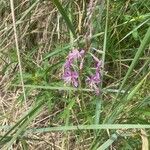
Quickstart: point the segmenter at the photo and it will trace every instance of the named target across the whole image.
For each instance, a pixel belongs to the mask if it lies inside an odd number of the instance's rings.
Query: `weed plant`
[[[148,150],[150,145],[149,137],[150,133],[150,30],[150,4],[149,0],[100,0],[102,1],[94,0],[32,0],[28,1],[22,0],[1,0],[0,3],[0,91],[0,149],[29,150],[51,149],[102,150],[108,149],[127,150],[139,149]],[[84,51],[84,56],[75,62],[74,68],[78,73],[75,78],[79,81],[78,85],[66,84],[63,79],[64,65],[70,53],[75,49],[79,51]],[[101,61],[100,76],[96,78],[95,84],[92,84],[92,88],[87,83],[87,76],[94,74],[95,68],[95,58]],[[99,92],[95,92],[95,85]],[[82,67],[78,66],[82,63]]]

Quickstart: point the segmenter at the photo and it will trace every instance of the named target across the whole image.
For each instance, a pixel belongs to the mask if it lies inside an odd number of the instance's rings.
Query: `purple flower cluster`
[[[63,80],[64,80],[66,84],[71,84],[76,87],[78,86],[78,79],[79,75],[78,72],[73,69],[73,65],[75,60],[81,59],[82,61],[83,57],[83,56],[85,52],[84,50],[78,51],[77,49],[73,49],[69,54],[64,65],[64,69]]]
[[[64,70],[63,77],[62,77],[64,81],[66,84],[70,84],[74,86],[74,87],[78,87],[78,81],[79,75],[77,71],[75,70],[73,66],[75,61],[80,60],[80,64],[79,68],[82,69],[83,65],[83,57],[85,53],[85,51],[83,50],[80,51],[76,49],[73,49],[69,54],[67,57],[66,61],[64,65]],[[92,76],[87,77],[86,82],[89,87],[94,91],[95,91],[96,94],[99,95],[100,91],[98,86],[101,81],[101,75],[100,71],[102,62],[96,57],[93,54],[92,56],[95,62],[95,74],[90,75]]]
[[[100,71],[102,62],[97,58],[98,57],[93,56],[94,59],[96,63],[95,71],[96,69],[95,74],[93,74],[89,77],[87,77],[86,81],[90,88],[95,91],[95,92],[98,96],[100,92],[98,85],[99,86],[100,81],[101,83],[101,75]]]

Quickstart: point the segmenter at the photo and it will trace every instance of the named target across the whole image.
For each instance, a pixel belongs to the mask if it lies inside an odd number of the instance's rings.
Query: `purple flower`
[[[91,77],[87,77],[86,81],[90,88],[94,90],[96,93],[98,95],[100,91],[99,90],[98,86],[101,81],[100,78],[100,73],[96,72],[96,74],[94,75],[89,76]]]
[[[82,61],[84,53],[86,51],[82,50],[80,52],[76,49],[73,49],[69,54],[64,65],[64,70],[63,79],[66,84],[71,84],[76,87],[78,86],[78,72],[74,71],[74,68],[71,66],[73,66],[74,60],[81,59]]]
[[[77,49],[73,49],[72,52],[70,52],[68,56],[68,60],[72,61],[83,57],[85,51],[83,50],[80,51],[80,53]]]
[[[92,55],[96,63],[96,70],[100,70],[102,63],[103,62],[96,57],[97,56]]]
[[[64,65],[65,70],[66,69],[70,69],[72,64],[72,61],[68,60],[67,59]]]
[[[100,81],[99,74],[95,74],[97,75],[92,75],[89,77],[87,77],[87,80],[86,80],[90,86],[91,87],[95,84],[96,85],[100,83]]]
[[[99,92],[100,94],[99,86],[98,88],[100,81],[101,83],[101,77],[100,70],[102,62],[96,57],[93,55],[92,55],[96,63],[95,70],[95,74],[90,76],[91,77],[87,77],[86,81],[90,88],[94,90],[98,96]]]
[[[78,73],[75,71],[67,70],[69,71],[65,71],[63,77],[64,80],[66,84],[71,84],[75,86],[76,88],[78,85]]]

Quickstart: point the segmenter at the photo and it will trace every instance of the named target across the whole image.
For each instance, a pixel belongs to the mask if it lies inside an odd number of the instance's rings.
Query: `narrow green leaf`
[[[128,37],[130,35],[136,31],[141,27],[144,25],[146,24],[144,23],[147,23],[150,19],[148,19],[146,20],[139,25],[131,31],[125,36],[116,44],[118,44]]]
[[[101,78],[102,81],[100,87],[101,85],[101,90],[103,86],[103,80],[104,66],[106,53],[107,39],[108,26],[108,22],[109,8],[109,0],[107,0],[107,9],[106,18],[105,25],[104,40],[103,47],[102,62],[102,68],[103,68],[101,73],[102,79]],[[100,98],[98,97],[96,98],[96,102],[95,117],[95,124],[99,124],[100,120],[101,108],[103,96],[102,93]]]
[[[107,129],[115,129],[113,130],[120,129],[143,129],[141,128],[145,129],[149,129],[150,127],[150,125],[148,124],[142,124],[144,125],[138,124],[105,124],[97,125],[93,124],[95,125],[86,125],[70,126],[63,126],[55,127],[39,128],[35,128],[29,129],[25,132],[26,134],[29,133],[42,133],[47,132],[58,131],[62,131],[62,132],[66,131],[81,130],[93,130],[98,129],[96,130],[100,129],[98,130]]]
[[[39,111],[40,113],[43,107],[44,102],[43,104],[43,102],[41,103],[35,107],[36,108],[32,110],[30,114],[28,114],[28,115],[25,119],[21,124],[20,123],[18,128],[17,128],[15,133],[11,140],[5,145],[4,145],[3,149],[8,149],[14,142],[18,137],[20,135],[24,132],[28,124],[34,119],[35,119],[35,118],[39,113]]]
[[[52,50],[54,51],[47,54],[46,55],[43,59],[44,60],[51,57],[56,55],[59,54],[60,55],[63,51],[63,54],[65,49],[65,51],[71,48],[71,47],[70,43],[69,45],[65,45],[62,47],[63,46],[59,47],[61,46],[54,48],[56,49]],[[98,33],[92,36],[91,39],[91,40],[100,36],[104,34],[104,32],[99,32],[101,33]],[[79,44],[85,43],[85,40],[81,40],[80,42],[79,40]],[[72,41],[75,43],[78,41],[76,40]],[[102,51],[97,51],[100,53],[102,53]]]
[[[56,6],[59,11],[64,19],[68,27],[71,31],[74,36],[74,38],[77,38],[74,27],[73,26],[68,16],[67,15],[66,11],[65,10],[59,1],[60,0],[52,0],[52,1]]]
[[[116,134],[112,134],[114,135],[110,135],[112,136],[97,149],[98,150],[104,150],[110,147],[115,140],[117,140],[118,135]]]
[[[129,101],[135,94],[140,88],[141,87],[143,83],[146,79],[150,73],[150,72],[147,74],[146,75],[134,88],[128,95],[127,97],[127,101]]]
[[[25,85],[26,88],[40,89],[45,89],[54,90],[67,91],[79,91],[77,90],[82,91],[94,91],[90,89],[80,88],[76,88],[64,86],[60,87],[62,86],[48,86],[44,85],[46,86],[34,85]],[[11,86],[16,86],[20,87],[22,85],[14,85],[14,84]]]
[[[150,27],[149,27],[146,34],[145,35],[144,39],[143,39],[139,48],[138,47],[138,51],[137,51],[133,60],[125,76],[119,89],[119,91],[117,97],[120,95],[120,92],[125,84],[129,76],[133,70],[138,61],[140,56],[145,49],[146,47],[150,42]]]

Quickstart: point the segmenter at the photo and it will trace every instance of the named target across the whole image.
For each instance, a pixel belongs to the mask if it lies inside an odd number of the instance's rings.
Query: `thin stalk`
[[[106,53],[107,39],[108,25],[108,21],[109,7],[109,0],[107,0],[107,5],[106,3],[107,7],[106,10],[107,8],[106,17],[105,27],[104,40],[103,46],[102,61],[102,66],[101,77],[102,75],[101,82],[101,86],[100,84],[102,90],[103,85],[103,81],[104,69],[104,65]],[[97,97],[96,101],[96,105],[95,120],[95,124],[99,124],[100,120],[100,114],[102,102],[103,97],[102,93],[100,99]]]
[[[24,82],[23,79],[23,75],[21,61],[20,53],[19,48],[18,38],[17,33],[16,24],[15,17],[14,8],[14,4],[13,0],[10,0],[11,11],[13,23],[13,28],[14,32],[15,42],[17,53],[18,60],[19,66],[20,77],[22,86],[23,94],[26,107],[27,109],[27,100],[25,92]]]

